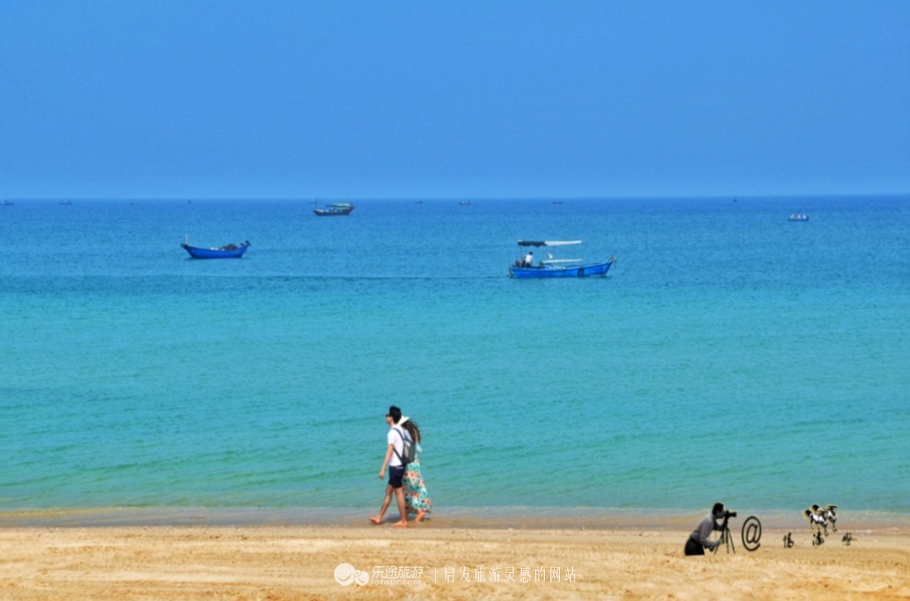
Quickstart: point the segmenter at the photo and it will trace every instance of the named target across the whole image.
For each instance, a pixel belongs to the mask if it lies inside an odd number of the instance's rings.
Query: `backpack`
[[[416,460],[416,444],[405,431],[405,436],[402,436],[402,430],[396,428],[396,430],[403,443],[403,451],[400,455],[396,449],[395,452],[404,467]]]

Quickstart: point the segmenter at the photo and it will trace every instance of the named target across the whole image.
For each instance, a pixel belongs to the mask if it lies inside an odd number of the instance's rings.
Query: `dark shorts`
[[[706,555],[703,546],[697,541],[690,537],[687,541],[685,547],[685,555],[689,556],[694,555]]]
[[[405,471],[405,468],[402,466],[395,467],[393,466],[389,466],[389,485],[393,488],[397,489],[402,487],[402,482]]]

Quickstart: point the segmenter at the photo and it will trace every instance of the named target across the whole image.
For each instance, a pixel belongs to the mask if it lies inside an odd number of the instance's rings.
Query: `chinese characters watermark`
[[[577,582],[577,575],[574,567],[552,566],[452,566],[441,568],[428,568],[424,566],[373,566],[371,570],[359,570],[350,564],[343,563],[335,568],[335,579],[340,585],[345,586],[355,583],[361,586],[370,585],[418,585],[424,582],[423,578],[427,575],[427,583],[431,575],[433,584],[476,583],[508,583],[531,586],[542,583],[561,584],[573,584]]]

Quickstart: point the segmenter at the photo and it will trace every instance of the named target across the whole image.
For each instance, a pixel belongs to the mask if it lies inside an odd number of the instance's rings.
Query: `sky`
[[[298,199],[441,198],[530,198],[902,194],[910,192],[910,0],[704,1],[464,0],[444,2],[309,0],[1,0],[0,5],[0,198],[281,198]]]

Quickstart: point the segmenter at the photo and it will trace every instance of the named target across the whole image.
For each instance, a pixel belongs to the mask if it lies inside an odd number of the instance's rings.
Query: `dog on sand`
[[[827,527],[828,521],[825,515],[825,512],[819,505],[815,504],[810,508],[804,510],[803,514],[809,521],[810,525],[810,529],[820,531],[818,532],[824,531],[824,536],[828,535]]]

